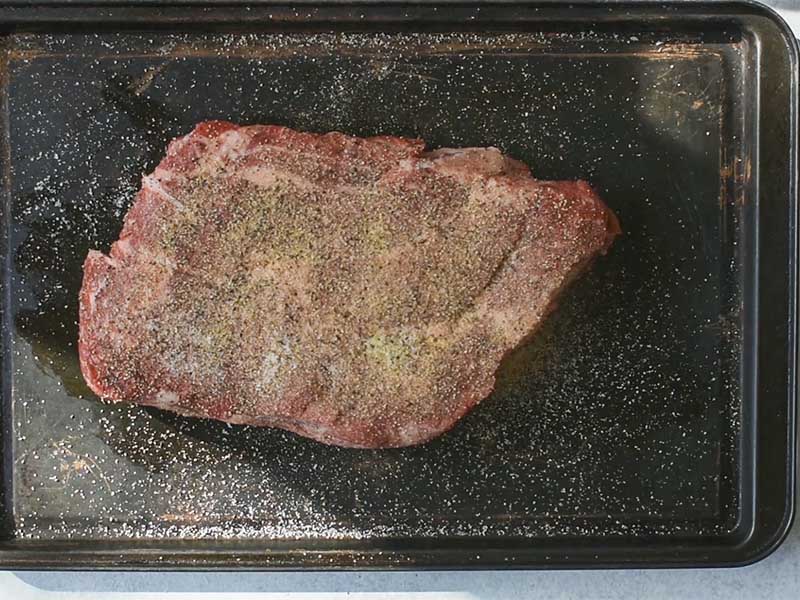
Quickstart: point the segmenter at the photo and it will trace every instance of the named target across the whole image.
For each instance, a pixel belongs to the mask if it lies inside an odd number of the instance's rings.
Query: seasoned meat
[[[427,153],[423,141],[391,137],[356,138],[339,133],[311,134],[276,126],[242,126],[210,120],[172,143],[158,168],[143,178],[142,187],[108,256],[92,250],[86,258],[80,301],[80,362],[87,383],[102,398],[159,407],[185,415],[287,429],[329,444],[371,448],[416,445],[445,432],[492,391],[497,367],[504,356],[537,330],[565,286],[599,254],[604,253],[620,230],[616,218],[586,183],[533,180],[527,167],[492,148],[439,149]]]

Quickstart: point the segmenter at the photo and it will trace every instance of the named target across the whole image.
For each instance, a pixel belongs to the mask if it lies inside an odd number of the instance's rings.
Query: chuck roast
[[[537,181],[523,164],[490,147],[426,151],[422,140],[388,137],[358,138],[339,133],[311,134],[276,126],[243,126],[209,120],[170,144],[165,158],[143,184],[108,255],[91,250],[85,261],[80,301],[80,363],[86,382],[99,396],[227,422],[279,427],[331,444],[369,448],[403,446],[422,443],[446,431],[493,390],[496,369],[505,355],[536,331],[566,285],[611,244],[619,229],[616,218],[587,183]]]

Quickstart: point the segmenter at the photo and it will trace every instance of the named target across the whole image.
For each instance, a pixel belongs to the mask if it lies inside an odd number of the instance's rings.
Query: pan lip
[[[0,564],[22,570],[49,568],[63,570],[91,568],[101,570],[204,570],[227,571],[250,570],[387,570],[424,569],[451,570],[466,567],[474,569],[511,568],[650,568],[744,566],[763,560],[779,547],[790,531],[795,515],[795,461],[790,459],[787,474],[787,493],[785,509],[781,519],[773,524],[773,529],[761,537],[749,536],[731,549],[738,553],[736,558],[716,563],[685,555],[671,558],[665,556],[648,563],[646,558],[630,560],[615,559],[570,563],[548,564],[537,558],[535,563],[505,564],[501,560],[477,562],[464,550],[459,552],[462,562],[452,566],[424,562],[396,565],[390,562],[369,564],[304,566],[296,557],[286,559],[298,566],[292,566],[250,563],[241,568],[232,563],[232,554],[218,554],[199,566],[190,563],[191,557],[158,563],[155,558],[133,553],[123,562],[113,562],[114,552],[100,551],[71,555],[67,552],[41,560],[43,554],[60,552],[55,549],[42,553],[32,550],[10,550],[0,547]],[[790,200],[793,204],[791,231],[790,266],[789,348],[790,360],[788,412],[788,445],[791,452],[796,452],[796,425],[798,333],[797,326],[798,274],[797,158],[798,42],[785,20],[773,9],[754,0],[741,0],[718,2],[695,2],[691,0],[670,0],[656,5],[648,2],[627,1],[613,4],[615,11],[631,7],[651,14],[661,7],[689,7],[699,14],[705,9],[718,13],[733,9],[763,16],[772,21],[785,42],[791,67],[790,151],[789,164],[791,173]],[[293,2],[232,2],[218,3],[211,0],[174,0],[108,1],[88,0],[77,3],[66,1],[48,3],[43,8],[59,8],[77,11],[86,7],[144,7],[165,6],[184,7],[194,5],[213,7],[280,4],[310,6],[351,6],[361,8],[374,6],[411,5],[430,6],[441,5],[530,7],[539,6],[555,10],[559,0],[541,0],[521,3],[510,0],[442,0],[432,3],[411,1],[334,0],[330,2],[303,0]],[[10,7],[37,6],[35,2],[5,0],[0,3],[0,25],[4,17],[4,10]],[[576,0],[573,4],[581,6],[598,6],[597,0]],[[343,562],[356,552],[346,549],[339,556]],[[108,552],[108,562],[98,564],[104,552]]]
[[[791,530],[796,518],[797,487],[797,441],[798,365],[800,328],[798,322],[798,281],[800,265],[800,248],[798,226],[799,205],[798,192],[798,72],[799,41],[795,34],[777,11],[755,0],[735,0],[731,5],[739,5],[768,19],[777,27],[787,50],[790,69],[789,139],[788,168],[790,177],[788,195],[791,208],[788,226],[790,237],[788,269],[789,283],[788,321],[787,325],[788,345],[787,425],[786,438],[787,444],[786,493],[783,511],[779,519],[772,519],[769,525],[756,531],[755,525],[737,547],[740,557],[728,566],[735,567],[747,566],[761,561],[773,554],[785,541]],[[687,0],[676,0],[682,4]]]

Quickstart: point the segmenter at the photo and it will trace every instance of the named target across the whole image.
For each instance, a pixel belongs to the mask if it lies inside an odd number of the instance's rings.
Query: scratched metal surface
[[[737,185],[747,168],[737,86],[743,71],[744,43],[723,30],[717,38],[652,34],[650,38],[585,31],[559,34],[514,34],[174,35],[170,34],[24,35],[10,37],[7,79],[11,196],[12,424],[12,519],[17,538],[359,540],[477,536],[510,539],[603,537],[644,540],[725,535],[737,522],[740,351],[741,199]],[[501,367],[496,391],[451,432],[422,447],[379,452],[328,447],[285,432],[183,418],[151,409],[103,404],[84,387],[77,364],[77,298],[83,258],[90,247],[108,250],[144,173],[156,166],[168,141],[208,118],[287,125],[301,130],[420,136],[432,147],[493,145],[530,165],[540,179],[589,179],[620,217],[624,233],[611,252],[570,289],[542,332]]]

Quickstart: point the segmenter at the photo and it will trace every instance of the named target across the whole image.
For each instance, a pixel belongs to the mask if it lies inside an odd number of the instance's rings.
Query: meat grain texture
[[[443,149],[427,152],[423,141],[392,137],[356,138],[339,133],[311,134],[276,126],[243,126],[209,120],[170,144],[166,157],[144,183],[108,256],[92,250],[86,258],[80,300],[80,363],[87,384],[102,398],[153,406],[191,416],[287,429],[329,444],[368,448],[405,446],[424,442],[446,431],[492,391],[501,358],[535,332],[566,285],[611,244],[620,230],[616,218],[585,182],[550,182],[534,180],[526,166],[493,148]]]

